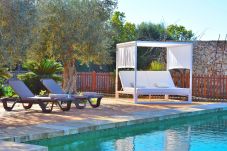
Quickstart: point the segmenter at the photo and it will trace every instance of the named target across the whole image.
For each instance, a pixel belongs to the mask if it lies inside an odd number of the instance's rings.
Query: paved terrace
[[[195,103],[191,104],[164,104],[156,105],[158,104],[150,104],[143,105],[139,104],[134,104],[131,99],[124,99],[104,98],[102,101],[102,105],[98,108],[92,108],[87,104],[86,108],[81,110],[77,109],[72,104],[72,108],[70,111],[64,112],[61,111],[57,108],[54,109],[52,113],[42,113],[40,107],[35,105],[31,109],[26,111],[22,108],[20,104],[16,106],[14,111],[6,112],[0,105],[0,140],[4,141],[21,142],[32,140],[40,139],[79,133],[79,132],[83,132],[103,129],[107,128],[111,128],[145,122],[149,121],[160,120],[170,118],[175,118],[181,116],[186,116],[204,113],[205,112],[216,112],[227,108],[227,104],[222,103],[222,104]],[[19,143],[15,143],[13,148],[16,150],[36,150],[43,151],[48,149],[44,147],[22,145]],[[12,144],[3,142],[0,141],[1,148],[5,147],[6,148],[11,147],[10,150],[12,150]]]

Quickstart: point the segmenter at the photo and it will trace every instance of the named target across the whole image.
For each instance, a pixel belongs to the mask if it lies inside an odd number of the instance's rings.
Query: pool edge
[[[180,109],[181,110],[171,109],[159,111],[155,114],[152,113],[155,113],[150,111],[144,112],[134,113],[130,115],[120,116],[112,116],[112,118],[121,119],[120,121],[111,122],[105,121],[85,121],[84,123],[80,121],[81,125],[76,125],[74,126],[72,125],[78,123],[78,121],[70,121],[71,126],[67,126],[67,122],[42,124],[31,126],[37,129],[42,128],[49,130],[50,131],[44,132],[33,132],[22,135],[8,136],[10,137],[0,138],[1,142],[5,141],[18,142],[16,143],[31,141],[35,140],[51,138],[61,136],[65,136],[69,135],[94,131],[120,127],[130,125],[159,121],[163,120],[172,119],[197,115],[222,112],[227,110],[227,104],[222,104],[218,104],[193,106],[190,111],[190,108]],[[41,150],[36,150],[39,151],[43,151]],[[141,113],[143,114],[138,114]]]

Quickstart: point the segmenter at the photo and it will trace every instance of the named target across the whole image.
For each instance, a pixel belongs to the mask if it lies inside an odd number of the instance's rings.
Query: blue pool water
[[[184,118],[174,119],[157,122],[142,124],[131,126],[114,129],[105,130],[75,135],[54,138],[50,139],[28,142],[29,143],[41,145],[49,147],[49,151],[227,151],[227,112],[220,113],[212,113],[210,114]]]

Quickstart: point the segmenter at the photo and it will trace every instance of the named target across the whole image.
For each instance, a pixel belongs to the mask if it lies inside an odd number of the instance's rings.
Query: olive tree
[[[109,48],[111,44],[110,39],[109,25],[108,21],[110,17],[115,6],[116,2],[111,0],[41,0],[37,3],[38,7],[39,24],[34,30],[36,39],[31,49],[28,53],[29,58],[38,59],[47,57],[52,58],[62,61],[64,69],[63,74],[63,87],[66,91],[71,92],[76,92],[76,81],[75,76],[76,72],[75,61],[79,61],[83,63],[111,63],[111,58],[109,54]]]

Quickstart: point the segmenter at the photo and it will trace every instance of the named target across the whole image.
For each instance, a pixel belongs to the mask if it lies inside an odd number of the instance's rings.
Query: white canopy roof
[[[167,70],[175,68],[184,68],[192,70],[192,52],[193,47],[192,43],[186,42],[166,42],[148,41],[133,41],[129,42],[117,44],[117,59],[116,57],[117,68],[137,68],[137,47],[163,47],[167,48]]]
[[[128,42],[122,43],[117,44],[118,49],[119,47],[134,46],[136,45],[138,47],[164,47],[168,48],[170,47],[174,47],[183,46],[190,45],[193,43],[185,42],[167,42],[151,41],[132,41]]]

